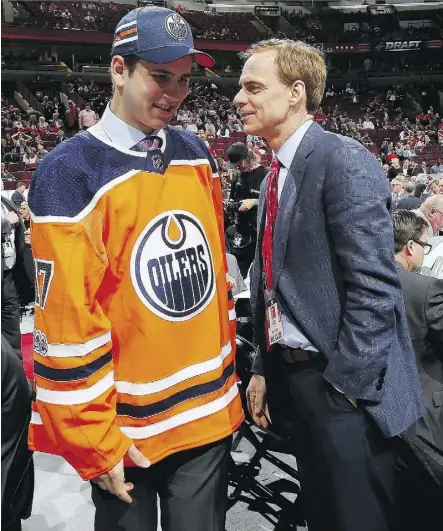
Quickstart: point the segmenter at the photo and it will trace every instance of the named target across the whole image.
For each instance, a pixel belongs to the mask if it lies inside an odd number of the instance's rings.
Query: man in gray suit
[[[404,506],[402,531],[422,529],[429,531],[440,530],[443,520],[443,326],[443,280],[417,274],[423,263],[424,256],[429,253],[432,247],[428,240],[428,229],[426,220],[409,211],[399,210],[393,214],[395,257],[402,286],[408,324],[415,353],[421,383],[426,403],[426,414],[407,430],[402,439],[408,444],[399,448],[407,473],[403,483],[404,493],[401,497]]]
[[[358,142],[323,130],[312,118],[324,93],[326,70],[324,59],[319,51],[304,43],[285,40],[271,40],[255,44],[248,50],[240,82],[241,88],[234,101],[240,108],[246,134],[266,137],[276,156],[262,185],[258,215],[258,240],[251,282],[251,298],[255,314],[255,333],[259,348],[247,394],[250,411],[256,423],[266,428],[269,416],[274,424],[282,422],[290,431],[301,476],[302,497],[310,531],[387,531],[393,528],[394,454],[392,438],[409,428],[424,413],[424,403],[411,342],[408,331],[400,283],[394,262],[393,233],[390,215],[391,199],[388,182],[375,158]]]

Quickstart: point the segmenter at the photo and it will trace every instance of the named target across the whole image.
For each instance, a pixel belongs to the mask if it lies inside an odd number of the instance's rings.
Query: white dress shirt
[[[148,136],[147,134],[128,124],[121,119],[112,112],[108,103],[101,119],[95,125],[88,129],[88,132],[92,134],[97,138],[105,143],[130,154],[140,156],[146,156],[146,153],[139,153],[130,151],[136,144]],[[166,145],[166,136],[163,130],[157,130],[148,135],[157,136],[163,140],[160,150],[164,152]]]
[[[281,164],[278,180],[278,200],[280,201],[281,195],[288,173],[290,167],[295,154],[305,134],[313,122],[313,120],[308,120],[295,131],[285,142],[278,152],[277,157]],[[318,352],[318,351],[295,325],[288,320],[284,314],[282,314],[283,332],[283,338],[280,343],[292,348],[298,348]]]

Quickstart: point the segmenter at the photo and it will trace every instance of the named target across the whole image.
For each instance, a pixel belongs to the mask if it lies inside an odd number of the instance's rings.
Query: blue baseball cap
[[[134,55],[149,62],[159,64],[166,64],[189,55],[193,56],[194,60],[198,65],[209,68],[213,68],[215,61],[211,56],[195,49],[191,28],[181,15],[174,11],[166,8],[150,6],[135,9],[126,14],[117,25],[114,35],[111,56],[119,55],[123,56]]]

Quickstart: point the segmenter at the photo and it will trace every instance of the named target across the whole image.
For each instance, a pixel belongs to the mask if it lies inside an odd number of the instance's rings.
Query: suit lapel
[[[315,121],[309,128],[302,140],[295,154],[287,175],[279,203],[273,242],[273,281],[275,290],[278,283],[285,257],[288,239],[295,207],[299,199],[302,186],[308,164],[307,158],[313,150],[318,139],[319,135],[323,133],[323,130]]]

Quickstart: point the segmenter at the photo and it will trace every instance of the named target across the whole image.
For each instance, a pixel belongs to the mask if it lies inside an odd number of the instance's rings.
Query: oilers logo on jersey
[[[187,321],[203,311],[213,298],[215,291],[215,276],[211,252],[203,226],[195,216],[187,211],[166,211],[153,219],[144,229],[137,240],[131,256],[131,277],[136,293],[145,306],[158,316],[169,321]]]

